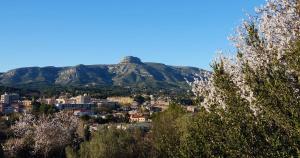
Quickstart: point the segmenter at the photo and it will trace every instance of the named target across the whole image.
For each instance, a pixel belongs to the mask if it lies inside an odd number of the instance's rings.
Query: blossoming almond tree
[[[225,128],[224,135],[229,142],[233,140],[245,147],[245,149],[237,148],[234,144],[230,144],[226,150],[231,154],[238,151],[236,156],[240,154],[245,156],[262,155],[270,157],[280,157],[299,156],[300,146],[299,140],[300,136],[300,54],[300,0],[268,0],[265,5],[257,9],[257,16],[251,17],[240,26],[237,30],[236,36],[229,38],[234,42],[237,52],[235,58],[222,56],[212,63],[213,71],[208,80],[197,80],[192,84],[194,93],[204,97],[204,101],[201,104],[208,112],[216,112],[221,118]],[[236,137],[231,137],[233,133]],[[266,153],[258,152],[260,150]]]
[[[77,117],[68,114],[63,112],[60,112],[53,115],[45,115],[38,118],[33,115],[29,114],[24,115],[12,128],[15,138],[9,141],[6,145],[8,151],[12,152],[12,155],[19,154],[16,152],[21,152],[25,149],[33,151],[29,154],[36,155],[41,155],[47,158],[51,152],[64,152],[64,148],[68,145],[72,144],[76,138],[76,132],[78,125],[78,121]]]
[[[262,7],[257,9],[257,17],[251,17],[248,21],[244,21],[242,25],[237,30],[237,35],[230,38],[234,43],[237,49],[237,53],[236,57],[232,58],[225,57],[221,55],[213,64],[220,63],[222,62],[225,72],[231,75],[232,80],[240,89],[240,94],[250,102],[256,99],[250,86],[248,83],[248,75],[246,69],[250,70],[254,73],[259,74],[268,74],[270,68],[279,69],[279,67],[284,67],[286,76],[293,80],[293,72],[300,71],[288,65],[291,63],[290,59],[291,51],[295,49],[299,45],[300,37],[300,21],[299,0],[268,0],[266,4]],[[221,103],[223,99],[215,94],[215,88],[213,82],[214,78],[214,74],[210,75],[208,80],[196,80],[192,85],[195,94],[205,96],[205,101],[204,106],[208,106],[213,103],[208,100],[213,100]],[[295,56],[294,61],[298,61],[299,56]],[[299,91],[297,87],[295,87],[295,93]]]

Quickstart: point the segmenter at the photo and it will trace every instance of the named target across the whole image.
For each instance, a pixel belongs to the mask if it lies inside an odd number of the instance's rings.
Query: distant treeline
[[[18,85],[14,87],[4,86],[0,86],[0,94],[6,93],[17,93],[24,97],[30,98],[35,97],[57,97],[63,94],[69,94],[72,96],[74,96],[86,93],[95,98],[106,98],[110,96],[131,96],[139,94],[143,94],[161,96],[171,96],[186,95],[186,90],[176,88],[172,89],[166,88],[164,89],[156,87],[132,87],[110,86],[104,86],[86,87],[78,85],[79,86],[70,86],[50,85],[46,85]]]

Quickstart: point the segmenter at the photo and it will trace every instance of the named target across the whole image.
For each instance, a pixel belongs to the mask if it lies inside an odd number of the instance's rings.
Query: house
[[[41,99],[41,101],[40,102],[44,104],[51,105],[55,105],[56,101],[56,99],[54,98],[44,98],[46,99]]]
[[[23,100],[22,102],[24,110],[23,108],[23,110],[26,111],[31,111],[32,109],[32,100]]]
[[[143,116],[145,115],[139,114],[133,114],[131,115],[130,116],[130,122],[135,122],[139,123],[146,122],[148,121],[147,117]]]

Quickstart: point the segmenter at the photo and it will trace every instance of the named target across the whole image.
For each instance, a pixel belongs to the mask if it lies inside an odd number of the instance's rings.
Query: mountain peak
[[[138,57],[127,56],[118,64],[112,64],[82,65],[62,67],[56,67],[52,68],[46,67],[32,67],[15,69],[2,74],[0,72],[0,85],[16,87],[23,87],[42,90],[50,86],[70,86],[79,87],[83,86],[104,87],[109,87],[113,88],[115,86],[128,87],[134,89],[138,88],[146,89],[150,88],[157,89],[172,89],[177,90],[190,88],[187,85],[186,80],[191,81],[197,76],[194,74],[202,74],[206,71],[197,68],[183,67],[169,66],[164,64],[147,62],[143,63]]]
[[[120,63],[123,64],[133,63],[134,64],[142,64],[142,62],[140,58],[132,56],[127,56],[123,58]]]

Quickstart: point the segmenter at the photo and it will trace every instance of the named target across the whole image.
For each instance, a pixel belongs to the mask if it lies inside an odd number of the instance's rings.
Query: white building
[[[5,93],[6,94],[1,95],[1,103],[8,104],[10,104],[10,98],[9,94]]]
[[[1,103],[10,104],[15,101],[18,101],[19,99],[19,95],[14,93],[10,94],[6,93],[2,95],[1,96]]]
[[[78,96],[76,98],[76,103],[79,104],[86,104],[91,103],[91,99],[90,96],[89,96],[86,94]]]
[[[147,122],[148,118],[147,120],[147,117],[139,114],[132,114],[134,115],[130,115],[130,122],[134,122],[139,123]]]
[[[56,104],[56,107],[60,110],[72,110],[70,111],[74,110],[72,111],[79,110],[92,110],[96,108],[96,105],[94,104]]]

